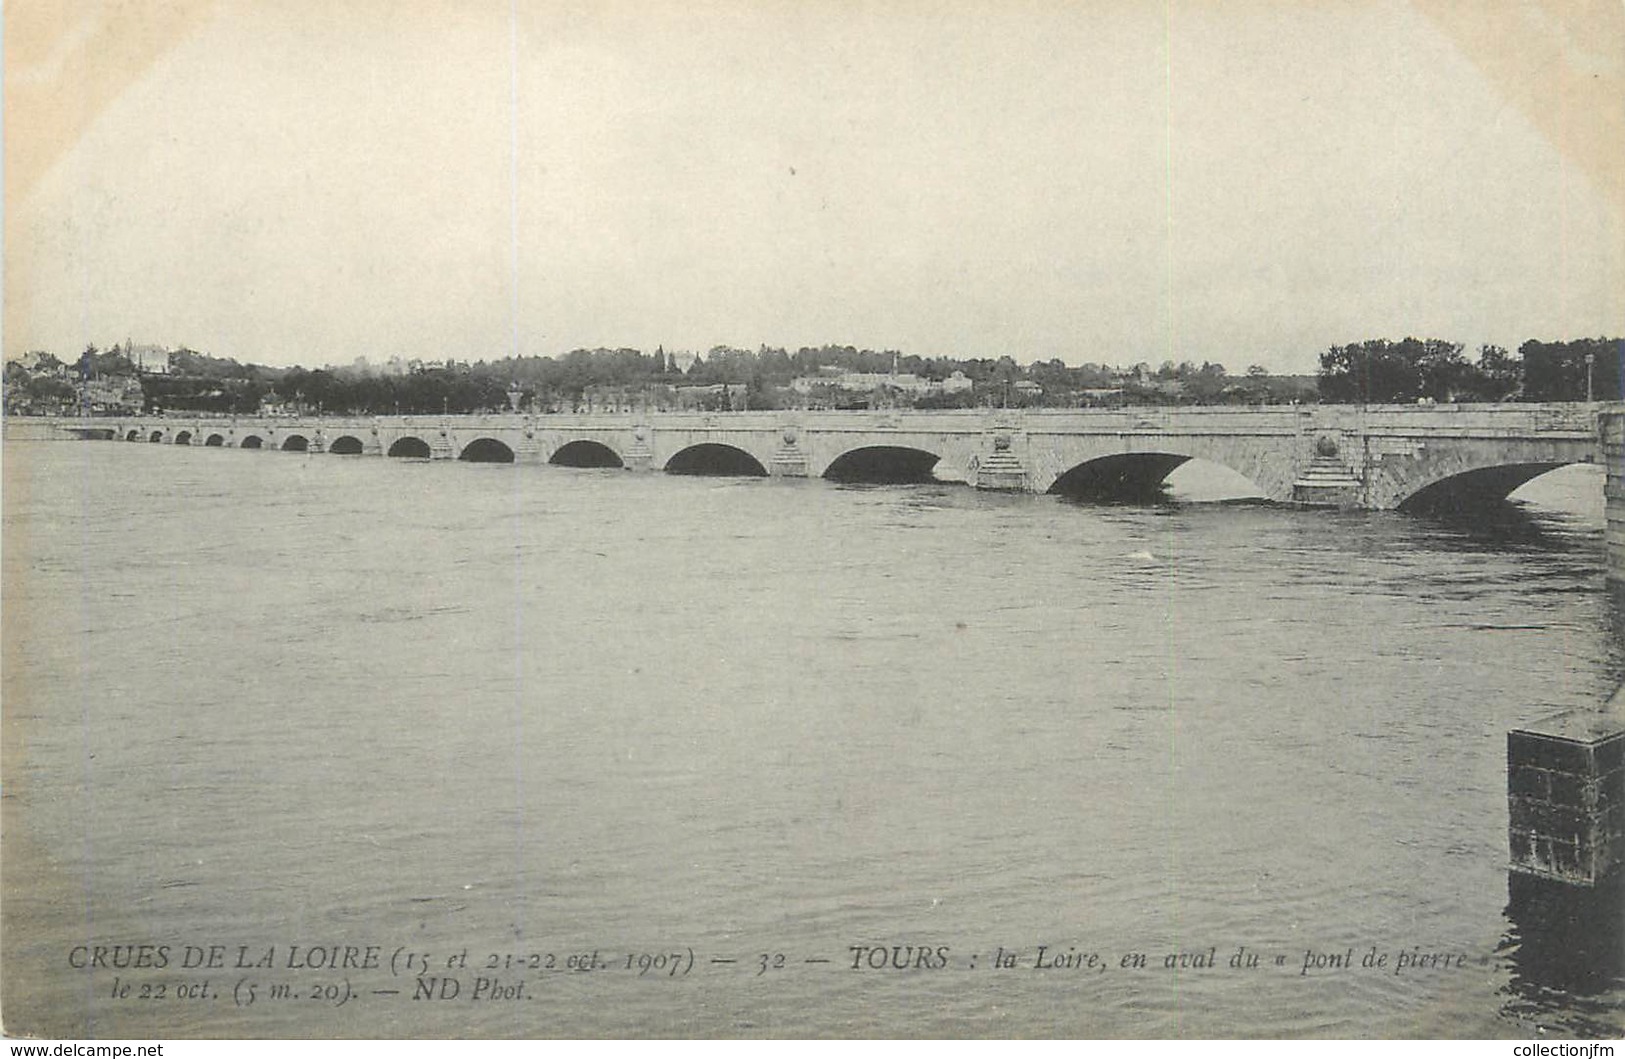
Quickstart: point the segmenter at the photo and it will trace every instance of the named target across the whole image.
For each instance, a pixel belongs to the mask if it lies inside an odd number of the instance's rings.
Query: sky
[[[278,365],[556,354],[592,346],[682,349],[839,344],[933,355],[1120,364],[1189,360],[1310,373],[1327,345],[1411,335],[1479,344],[1625,334],[1625,5],[1615,0],[1117,2],[1113,0],[397,0],[6,0],[4,351],[67,354],[128,339]]]

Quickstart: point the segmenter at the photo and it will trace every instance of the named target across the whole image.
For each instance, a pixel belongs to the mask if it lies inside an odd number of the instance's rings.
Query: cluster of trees
[[[71,405],[76,397],[75,387],[58,370],[62,363],[48,354],[41,357],[35,373],[29,371],[16,361],[7,361],[4,368],[3,381],[8,397],[8,407],[17,404],[12,395],[20,395],[35,406]]]
[[[286,404],[313,411],[358,414],[424,414],[448,412],[462,413],[508,409],[508,381],[496,372],[438,368],[401,375],[362,375],[319,369],[309,371],[296,367],[285,372],[272,386],[272,393]]]
[[[1532,401],[1568,401],[1589,399],[1615,401],[1625,399],[1625,339],[1596,338],[1562,342],[1527,341],[1519,347],[1523,368],[1523,398]]]
[[[1601,338],[1559,342],[1526,341],[1515,355],[1496,345],[1481,346],[1476,362],[1468,361],[1460,344],[1434,339],[1407,338],[1401,341],[1373,340],[1328,349],[1320,358],[1319,398],[1326,403],[1381,403],[1505,401],[1510,400],[1547,401],[1622,400],[1622,363],[1625,359],[1625,340]]]
[[[272,384],[264,380],[248,378],[216,378],[170,374],[166,375],[143,375],[140,380],[145,406],[150,410],[179,410],[227,414],[252,414],[259,411],[265,399],[272,391]]]

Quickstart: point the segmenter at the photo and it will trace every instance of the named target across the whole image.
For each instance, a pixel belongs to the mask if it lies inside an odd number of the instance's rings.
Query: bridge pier
[[[622,462],[627,469],[636,472],[647,472],[652,468],[653,454],[650,443],[651,429],[646,423],[640,422],[633,427],[631,443],[627,447],[622,457]]]
[[[1006,421],[995,421],[985,440],[984,450],[977,460],[973,485],[978,489],[994,491],[1029,491],[1027,468],[1015,449],[1017,438],[1023,442],[1022,448],[1026,448],[1026,437],[1017,424]]]
[[[519,436],[514,439],[513,449],[516,463],[531,464],[546,463],[546,458],[543,444],[537,437],[536,425],[533,417],[527,415],[523,421]]]
[[[1356,508],[1364,503],[1364,482],[1350,470],[1342,452],[1341,438],[1331,433],[1322,433],[1313,442],[1313,456],[1302,474],[1293,482],[1292,497],[1294,504],[1319,507]]]
[[[451,439],[449,424],[443,419],[437,429],[431,432],[431,436],[427,439],[430,447],[430,459],[436,460],[447,459],[455,459],[457,455]]]
[[[806,451],[801,447],[801,430],[798,424],[786,423],[780,431],[779,442],[774,452],[768,468],[770,475],[785,477],[806,477],[808,472]]]

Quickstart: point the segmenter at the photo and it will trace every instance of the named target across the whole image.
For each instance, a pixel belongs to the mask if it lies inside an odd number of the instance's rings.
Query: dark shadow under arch
[[[1512,492],[1533,479],[1567,464],[1559,461],[1515,464],[1481,468],[1451,476],[1429,484],[1408,497],[1399,504],[1399,510],[1410,513],[1432,515],[1449,515],[1461,512],[1480,511],[1500,505]]]
[[[431,458],[432,452],[428,443],[416,437],[408,436],[397,439],[388,450],[387,455],[391,457],[421,458],[426,459]]]
[[[767,477],[768,471],[752,454],[733,446],[717,443],[701,443],[681,450],[667,461],[665,469],[669,474],[711,476]]]
[[[578,440],[567,443],[554,452],[548,463],[556,465],[583,468],[620,468],[624,466],[622,459],[614,450],[599,442],[588,440]]]
[[[221,447],[224,443],[224,437],[217,433],[208,435],[204,443],[206,447]]]
[[[511,448],[500,440],[482,437],[465,446],[459,456],[459,460],[469,462],[502,463],[513,463],[516,455]]]
[[[133,442],[137,440],[139,436],[139,432],[138,429],[130,429],[126,435],[125,440],[129,442]]]
[[[163,439],[163,430],[155,430],[150,433],[149,441],[152,443],[160,443]]]
[[[1166,499],[1164,480],[1171,471],[1194,458],[1186,455],[1166,453],[1121,453],[1098,458],[1075,466],[1060,476],[1047,492],[1082,500],[1123,503],[1153,503]]]
[[[191,432],[184,430],[176,434],[174,441],[176,445],[190,445],[192,436]]]
[[[307,438],[301,435],[294,434],[287,437],[280,446],[281,450],[286,451],[305,452],[309,451],[309,442]]]
[[[867,446],[847,451],[837,457],[825,471],[823,477],[834,481],[856,483],[900,484],[933,483],[937,481],[932,472],[941,456],[924,450],[899,446]]]
[[[353,436],[346,435],[335,439],[328,447],[328,452],[333,454],[352,455],[362,454],[364,450],[361,440]]]
[[[254,435],[248,435],[242,441],[240,447],[244,449],[261,449],[263,444],[261,437]]]

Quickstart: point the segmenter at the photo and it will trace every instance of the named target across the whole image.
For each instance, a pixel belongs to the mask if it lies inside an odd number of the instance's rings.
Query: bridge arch
[[[670,474],[704,476],[767,477],[768,471],[757,458],[743,449],[722,443],[706,442],[684,447],[667,460],[664,469]]]
[[[1371,464],[1365,500],[1366,507],[1430,513],[1484,509],[1498,506],[1508,495],[1532,479],[1563,466],[1594,462],[1597,444],[1591,439],[1544,438],[1537,434],[1523,437],[1469,437],[1419,441],[1398,452],[1390,452]]]
[[[557,449],[549,459],[549,463],[554,465],[583,468],[621,468],[625,465],[620,455],[607,445],[597,441],[583,439],[569,442]]]
[[[507,444],[495,438],[481,437],[464,446],[458,457],[459,460],[468,462],[509,463],[515,462],[515,453]]]
[[[1544,474],[1576,461],[1542,462],[1493,465],[1460,472],[1433,480],[1406,496],[1398,505],[1399,510],[1421,514],[1434,514],[1483,509],[1503,501],[1524,484]]]
[[[398,457],[427,459],[432,457],[432,450],[427,442],[414,436],[403,436],[394,441],[386,452],[389,457]]]
[[[1049,493],[1085,499],[1128,502],[1153,500],[1162,496],[1163,484],[1168,474],[1192,458],[1183,454],[1131,452],[1110,454],[1085,461],[1063,472],[1048,489]]]
[[[174,444],[188,446],[191,444],[192,434],[190,431],[182,430],[175,435]]]
[[[240,445],[244,449],[260,449],[263,445],[263,440],[257,435],[250,434],[244,437]]]
[[[152,443],[158,443],[162,442],[164,436],[164,432],[161,428],[150,432],[149,441]]]
[[[139,434],[139,429],[130,429],[125,436],[125,440],[129,442],[134,442],[138,440]]]
[[[203,444],[207,447],[223,447],[225,438],[218,433],[210,433]]]
[[[1057,477],[1046,492],[1076,499],[1114,503],[1150,503],[1166,499],[1170,476],[1182,468],[1189,468],[1200,482],[1195,491],[1199,500],[1268,496],[1267,492],[1256,480],[1227,464],[1202,456],[1173,452],[1130,452],[1103,455],[1075,465]]]
[[[1156,438],[1145,434],[1054,436],[1035,441],[1027,451],[1018,454],[1030,466],[1030,488],[1038,492],[1109,501],[1142,502],[1158,500],[1168,475],[1191,463],[1189,478],[1215,478],[1212,490],[1198,487],[1197,492],[1211,492],[1231,497],[1256,496],[1279,502],[1291,500],[1299,468],[1293,442],[1269,435],[1252,436],[1217,432]]]
[[[823,472],[823,477],[840,482],[888,484],[928,483],[937,481],[932,471],[942,458],[940,454],[914,447],[894,445],[867,445],[841,452]]]
[[[309,448],[309,440],[304,435],[292,434],[285,438],[280,447],[284,451],[307,452]]]
[[[337,438],[328,446],[328,452],[333,454],[352,455],[362,454],[364,450],[363,441],[352,435],[345,435]]]

